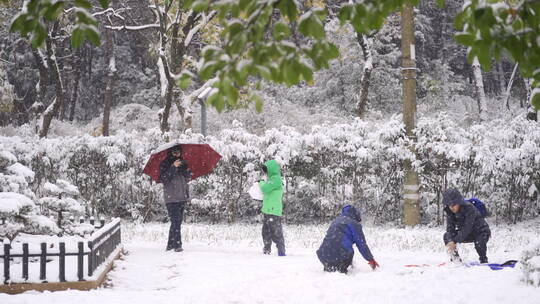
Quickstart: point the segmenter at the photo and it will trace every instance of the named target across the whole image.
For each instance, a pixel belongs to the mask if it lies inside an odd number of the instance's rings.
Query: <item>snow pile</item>
[[[536,243],[536,244],[523,252],[522,257],[520,261],[523,274],[522,280],[526,283],[532,285],[536,287],[540,287],[540,243]]]

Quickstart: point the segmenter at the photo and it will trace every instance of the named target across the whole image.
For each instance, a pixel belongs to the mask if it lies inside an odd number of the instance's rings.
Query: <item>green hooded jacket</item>
[[[282,216],[283,203],[282,205],[283,187],[279,164],[274,160],[270,160],[265,162],[267,168],[267,172],[268,178],[266,182],[264,181],[259,182],[260,189],[263,194],[263,198],[262,213],[271,215]]]

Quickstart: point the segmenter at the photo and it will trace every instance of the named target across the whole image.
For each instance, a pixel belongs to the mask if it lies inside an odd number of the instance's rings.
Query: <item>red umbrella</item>
[[[164,145],[154,151],[151,155],[144,168],[143,172],[151,177],[155,182],[160,183],[160,163],[167,158],[168,151],[173,147],[180,145],[182,149],[182,157],[188,164],[189,169],[192,173],[192,179],[208,174],[215,168],[221,157],[214,149],[207,144],[183,143],[171,143]]]

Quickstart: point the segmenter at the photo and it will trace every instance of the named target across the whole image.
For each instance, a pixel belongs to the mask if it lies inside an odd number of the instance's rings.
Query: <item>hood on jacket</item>
[[[454,189],[447,189],[443,194],[443,198],[442,203],[446,206],[453,205],[455,204],[462,205],[466,203],[462,195],[458,190]]]
[[[265,167],[266,165],[268,177],[270,178],[274,176],[276,176],[280,177],[281,175],[280,171],[280,167],[277,161],[275,160],[269,160],[264,163]]]
[[[343,216],[347,216],[359,222],[361,222],[361,217],[360,213],[354,206],[350,205],[345,205],[342,210],[342,214]]]
[[[177,158],[172,155],[173,151],[179,150],[182,151],[182,149],[180,145],[175,145],[177,146],[174,146],[169,149],[168,148],[167,154],[167,158],[170,159]]]

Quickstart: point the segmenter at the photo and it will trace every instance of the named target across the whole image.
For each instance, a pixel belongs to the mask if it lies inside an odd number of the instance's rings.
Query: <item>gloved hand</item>
[[[455,251],[456,251],[456,243],[452,241],[448,243],[447,242],[446,248],[447,246],[447,250],[451,253]]]
[[[378,263],[373,259],[374,260],[370,260],[368,263],[372,269],[373,270],[374,270],[378,267],[380,267]]]

